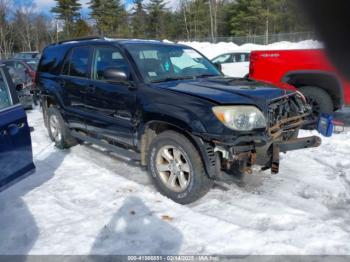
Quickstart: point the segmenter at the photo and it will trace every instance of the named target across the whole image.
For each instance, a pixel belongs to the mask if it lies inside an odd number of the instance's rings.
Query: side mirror
[[[104,71],[104,79],[108,81],[115,82],[126,82],[128,79],[128,77],[126,73],[125,72],[115,68],[109,68]]]
[[[221,64],[216,62],[215,64],[214,62],[214,66],[221,72],[222,72],[222,65]]]

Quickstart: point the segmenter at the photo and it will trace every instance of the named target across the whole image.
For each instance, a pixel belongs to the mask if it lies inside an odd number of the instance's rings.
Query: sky
[[[14,0],[15,4],[17,5],[28,6],[33,5],[37,11],[46,13],[48,14],[50,10],[54,5],[55,7],[55,1],[53,0]],[[88,5],[87,3],[91,0],[82,0],[78,1],[82,4],[83,10],[83,14],[89,14]],[[178,0],[169,0],[165,1],[168,2],[168,7],[173,8],[175,8],[177,3],[178,3]],[[128,10],[132,8],[132,4],[133,0],[123,0],[125,1],[126,9]],[[144,1],[147,2],[147,0]]]

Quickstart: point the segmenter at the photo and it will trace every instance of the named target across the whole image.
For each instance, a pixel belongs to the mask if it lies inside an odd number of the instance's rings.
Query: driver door
[[[137,113],[137,103],[136,94],[137,90],[130,88],[127,83],[110,82],[104,79],[104,71],[109,68],[117,69],[126,73],[129,77],[129,81],[132,81],[130,69],[127,61],[116,47],[104,46],[95,46],[92,65],[92,76],[90,88],[85,92],[85,102],[86,124],[89,132],[105,138],[111,139],[127,146],[134,146],[134,139],[135,129],[137,122],[135,118]]]
[[[0,67],[0,192],[17,181],[25,177],[34,171],[35,167],[33,161],[32,149],[30,131],[27,121],[26,113],[20,104],[14,87],[9,75],[4,67]]]

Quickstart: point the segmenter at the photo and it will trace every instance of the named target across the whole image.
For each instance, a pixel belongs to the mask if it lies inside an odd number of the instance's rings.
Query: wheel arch
[[[305,70],[301,71],[292,71],[287,74],[282,78],[282,82],[292,85],[299,89],[306,86],[312,86],[320,88],[327,92],[331,97],[334,104],[335,110],[339,109],[343,106],[344,102],[344,94],[341,82],[335,74],[330,72],[314,70]]]
[[[160,120],[152,120],[145,124],[139,141],[140,141],[139,149],[141,154],[141,166],[147,166],[147,159],[150,145],[153,139],[159,134],[165,131],[170,131],[168,130],[174,131],[180,134],[185,136],[193,145],[196,149],[201,157],[206,171],[210,178],[215,176],[213,165],[212,167],[213,163],[208,159],[209,157],[206,150],[209,150],[205,146],[206,143],[199,137],[195,136],[181,126],[164,121]]]

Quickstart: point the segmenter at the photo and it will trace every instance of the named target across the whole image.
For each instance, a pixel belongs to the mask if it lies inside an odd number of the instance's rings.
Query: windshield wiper
[[[200,75],[194,77],[196,78],[204,78],[215,77],[219,77],[219,75],[207,74],[204,74]]]
[[[151,81],[151,83],[158,83],[165,82],[174,81],[183,80],[194,79],[194,77],[170,77],[166,78],[157,80]]]

